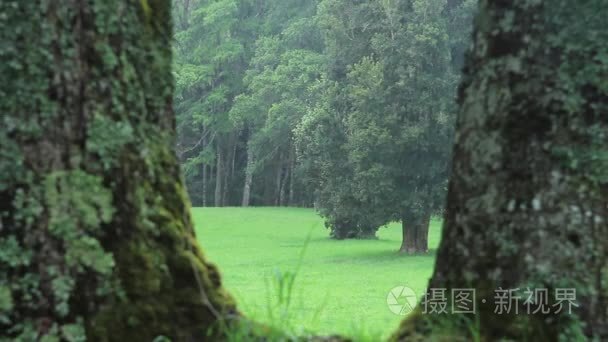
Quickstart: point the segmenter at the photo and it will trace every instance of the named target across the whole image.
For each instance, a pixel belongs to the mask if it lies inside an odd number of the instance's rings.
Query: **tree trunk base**
[[[398,253],[403,254],[413,255],[418,253],[415,248],[409,247],[403,247],[403,246],[399,249]]]
[[[428,235],[430,219],[430,214],[424,214],[424,216],[416,215],[409,215],[409,217],[404,216],[402,219],[402,227],[403,241],[399,251],[399,253],[412,255],[417,254],[424,254],[428,253]]]

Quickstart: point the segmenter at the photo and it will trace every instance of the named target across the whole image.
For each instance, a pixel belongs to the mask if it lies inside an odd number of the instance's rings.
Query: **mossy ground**
[[[310,232],[310,237],[301,266],[296,276],[293,296],[288,315],[296,333],[339,334],[360,339],[366,335],[371,340],[388,336],[395,331],[403,317],[392,313],[386,305],[387,294],[394,286],[405,285],[411,287],[418,294],[423,293],[433,269],[435,257],[434,253],[439,241],[440,221],[432,220],[429,238],[430,254],[422,256],[408,256],[397,253],[401,243],[401,226],[396,223],[379,231],[377,240],[354,240],[338,241],[329,239],[329,231],[324,228],[322,219],[311,209],[282,208],[193,208],[193,214],[198,238],[208,258],[219,266],[227,290],[236,297],[239,309],[255,320],[264,323],[274,324],[278,317],[270,318],[267,312],[268,303],[277,303],[278,292],[273,289],[273,279],[279,271],[283,274],[295,271],[302,250]]]

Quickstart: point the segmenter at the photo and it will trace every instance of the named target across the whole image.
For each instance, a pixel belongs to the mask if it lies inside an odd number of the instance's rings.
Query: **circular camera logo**
[[[415,292],[411,288],[403,286],[397,286],[390,291],[387,296],[387,304],[390,311],[397,315],[405,316],[406,315],[413,311],[417,303],[417,298]]]

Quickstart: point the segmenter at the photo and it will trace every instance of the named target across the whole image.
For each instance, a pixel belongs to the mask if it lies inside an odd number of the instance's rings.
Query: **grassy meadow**
[[[362,339],[374,340],[386,336],[396,328],[402,317],[391,312],[385,302],[389,291],[396,286],[409,286],[419,295],[423,293],[434,266],[435,252],[440,236],[440,221],[432,220],[429,236],[430,254],[423,256],[410,256],[397,254],[401,241],[401,227],[396,223],[380,229],[377,240],[354,240],[338,241],[329,239],[322,220],[312,209],[290,208],[194,208],[193,212],[198,238],[210,260],[220,266],[226,288],[236,297],[240,310],[257,321],[290,329],[295,333],[313,333],[320,334],[337,333]],[[288,290],[290,276],[295,274],[292,290]]]

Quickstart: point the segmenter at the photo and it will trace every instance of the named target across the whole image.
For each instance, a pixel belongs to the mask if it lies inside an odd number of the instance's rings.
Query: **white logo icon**
[[[412,312],[417,304],[417,298],[415,292],[411,288],[403,286],[397,286],[390,291],[387,296],[387,304],[391,312],[395,313],[393,314],[404,316]]]

